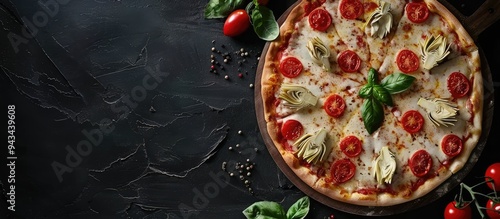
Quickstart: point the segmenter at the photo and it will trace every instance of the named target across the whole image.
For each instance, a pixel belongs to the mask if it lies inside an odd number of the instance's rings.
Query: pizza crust
[[[473,87],[469,100],[471,104],[471,108],[475,115],[473,116],[472,125],[469,131],[471,136],[465,141],[463,146],[463,150],[459,156],[455,157],[453,162],[448,169],[453,173],[458,172],[468,161],[473,150],[476,146],[478,142],[481,135],[482,130],[483,104],[483,81],[481,72],[479,67],[472,70],[473,79],[472,83]],[[472,64],[472,66],[480,66],[479,54],[477,50],[471,52],[471,57],[470,61]]]
[[[472,38],[467,32],[463,26],[457,18],[444,6],[435,0],[424,0],[428,7],[431,12],[438,14],[442,17],[444,17],[447,22],[453,30],[457,33],[466,52],[471,52],[476,51],[478,50]]]
[[[465,165],[477,143],[481,134],[481,125],[483,109],[483,90],[479,54],[473,40],[460,23],[443,5],[434,0],[424,0],[431,11],[443,17],[458,36],[461,45],[468,57],[472,78],[472,89],[469,100],[473,114],[472,125],[469,131],[469,136],[463,146],[463,150],[459,156],[452,158],[448,168],[439,168],[437,176],[426,180],[418,189],[413,190],[409,187],[396,195],[387,193],[371,194],[363,194],[356,192],[352,188],[349,192],[340,185],[336,185],[326,181],[327,177],[319,177],[308,167],[303,166],[298,158],[292,153],[284,148],[279,139],[281,122],[278,118],[275,105],[278,100],[277,93],[284,77],[279,73],[279,61],[276,57],[282,48],[287,46],[288,42],[295,30],[295,23],[303,18],[305,13],[304,7],[315,0],[303,0],[292,9],[280,28],[280,37],[270,44],[265,56],[261,79],[261,90],[264,118],[267,124],[267,131],[273,143],[285,162],[297,177],[314,190],[335,200],[356,205],[371,206],[391,206],[417,199],[425,195],[446,181],[450,176],[458,171]]]
[[[483,81],[480,66],[480,61],[478,49],[471,37],[460,22],[445,6],[434,0],[424,0],[430,11],[438,14],[444,18],[450,26],[457,34],[462,46],[467,54],[469,54],[469,66],[471,66],[471,74],[473,79],[472,84],[472,89],[470,97],[468,101],[470,101],[472,106],[472,110],[475,114],[472,123],[473,125],[470,129],[470,136],[464,143],[463,150],[459,156],[455,157],[449,169],[452,173],[458,172],[467,162],[473,150],[476,146],[480,137],[482,129],[482,123],[481,125],[483,110]]]

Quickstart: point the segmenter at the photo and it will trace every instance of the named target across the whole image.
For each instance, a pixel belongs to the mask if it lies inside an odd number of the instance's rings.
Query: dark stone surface
[[[248,86],[254,82],[257,59],[265,43],[257,38],[251,30],[241,37],[229,38],[222,35],[223,20],[204,20],[202,11],[207,1],[181,0],[166,1],[112,0],[79,1],[73,0],[51,0],[47,10],[35,0],[0,0],[0,74],[1,88],[0,108],[7,115],[7,106],[15,103],[16,141],[16,218],[243,218],[241,211],[255,201],[268,200],[280,202],[287,208],[303,195],[280,171],[267,151],[257,126],[253,98],[254,90]],[[469,184],[480,182],[486,168],[491,163],[500,161],[496,134],[500,131],[497,106],[491,134],[481,157],[464,181]],[[500,61],[500,43],[497,39],[498,21],[480,36],[478,44],[483,48],[490,65],[494,81],[499,81]],[[456,188],[440,199],[424,207],[387,218],[441,218],[445,206],[459,192]],[[254,194],[250,193],[238,176],[231,177],[221,169],[222,163],[246,162],[249,158],[255,165],[248,179]],[[322,218],[333,214],[338,218],[363,218],[342,212],[312,201],[309,218]],[[8,199],[6,142],[1,151],[3,200]],[[470,14],[482,2],[456,1],[455,5],[465,14]],[[271,1],[270,7],[279,17],[294,1]],[[224,68],[217,66],[218,74],[209,73],[211,53]],[[6,201],[0,203],[0,217],[9,213]],[[249,56],[244,58],[235,53],[242,48],[249,52]],[[223,63],[222,54],[228,52],[231,57],[230,63]],[[34,27],[31,33],[23,33],[23,24]],[[17,35],[18,45],[14,47],[8,38]],[[212,47],[220,50],[221,54],[210,52]],[[1,124],[8,124],[4,115]],[[54,166],[59,167],[59,175],[54,170]],[[4,131],[0,139],[7,139]]]

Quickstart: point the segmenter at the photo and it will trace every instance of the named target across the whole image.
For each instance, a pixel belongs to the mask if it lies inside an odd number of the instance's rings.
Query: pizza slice
[[[457,29],[458,20],[455,19],[451,21],[447,18],[452,14],[439,14],[446,12],[438,11],[434,5],[426,2],[412,2],[405,5],[404,9],[404,13],[399,22],[394,36],[389,43],[384,60],[378,71],[384,75],[391,74],[395,72],[409,73],[413,75],[421,75],[428,77],[431,69],[443,61],[451,59],[471,50],[474,44],[471,38],[463,32],[463,29]]]
[[[389,43],[394,36],[399,22],[402,16],[405,4],[405,1],[395,0],[374,0],[363,3],[366,5],[365,10],[365,15],[369,15],[365,18],[366,22],[365,34],[370,53],[370,66],[373,68],[378,69],[384,60],[384,54],[386,54],[386,50],[390,48]]]
[[[365,75],[367,74],[369,67],[370,54],[364,31],[365,27],[364,16],[365,18],[363,0],[337,0],[325,5],[326,10],[331,11],[333,25],[335,28],[337,34],[347,46],[347,50],[342,51],[338,56],[337,61],[343,72],[350,73],[359,72]]]
[[[404,180],[396,180],[390,186],[405,198],[417,197],[423,195],[434,188],[463,166],[477,142],[481,131],[480,123],[472,121],[482,117],[473,114],[481,112],[481,99],[477,96],[482,95],[481,74],[475,66],[479,65],[477,50],[469,46],[473,43],[468,35],[463,35],[453,22],[459,22],[448,17],[431,2],[408,3],[405,8],[405,13],[400,22],[394,37],[391,41],[385,60],[380,69],[383,77],[398,72],[407,73],[417,78],[409,91],[393,96],[395,106],[390,108],[392,118],[396,123],[394,130],[398,137],[397,145],[404,145],[405,149],[393,150],[401,167],[395,174],[404,174]],[[385,193],[381,198],[395,198]],[[421,166],[416,166],[417,163],[426,164]]]

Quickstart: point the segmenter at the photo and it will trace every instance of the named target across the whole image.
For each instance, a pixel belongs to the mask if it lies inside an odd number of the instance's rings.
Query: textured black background
[[[241,211],[255,201],[266,200],[280,202],[287,208],[304,194],[290,183],[277,167],[263,143],[257,124],[253,100],[254,90],[248,86],[254,82],[257,59],[265,43],[250,30],[242,37],[229,38],[222,35],[223,20],[204,20],[202,11],[207,1],[187,0],[98,0],[92,1],[60,0],[50,15],[35,0],[0,0],[0,107],[4,115],[1,124],[6,125],[7,105],[16,105],[16,216],[20,218],[181,218],[243,218]],[[480,182],[486,168],[491,163],[500,161],[497,136],[500,130],[497,107],[490,136],[481,157],[464,181],[469,184]],[[494,81],[499,81],[500,62],[498,32],[500,25],[498,21],[479,36],[478,42],[489,61]],[[249,179],[254,192],[253,196],[238,178],[231,178],[228,184],[218,182],[211,175],[228,176],[220,169],[223,161],[245,162],[249,157],[256,165]],[[435,202],[425,207],[387,218],[442,218],[444,206],[459,192],[456,188]],[[332,214],[337,218],[363,218],[336,210],[312,200],[309,218],[323,218]],[[211,47],[231,54],[233,59],[215,74],[209,72]],[[66,161],[67,156],[88,140],[87,133],[92,133],[95,143],[86,155]],[[483,1],[454,0],[450,2],[466,15],[472,13]],[[1,150],[1,173],[2,201],[7,198],[6,145]],[[279,17],[294,1],[271,1],[269,6]],[[7,36],[13,33],[24,38],[16,53]],[[55,163],[67,165],[71,172],[64,172],[59,180],[53,169]],[[30,22],[37,24],[30,35],[24,36],[21,29]],[[0,203],[0,218],[8,213],[6,201]],[[234,53],[242,48],[250,53],[248,57],[243,58]],[[221,55],[215,54],[218,61],[222,63]],[[179,205],[191,211],[181,211]],[[4,131],[0,139],[7,139]],[[236,77],[240,71],[244,78]]]

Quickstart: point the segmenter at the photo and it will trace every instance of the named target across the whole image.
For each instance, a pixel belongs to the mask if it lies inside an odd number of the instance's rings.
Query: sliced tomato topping
[[[282,125],[281,130],[281,132],[283,137],[288,140],[295,140],[301,136],[302,136],[303,132],[303,127],[301,123],[295,120],[288,120]]]
[[[406,13],[409,20],[415,23],[421,23],[427,20],[429,16],[429,9],[428,9],[426,4],[422,2],[423,3],[419,3],[413,2],[412,3],[408,3],[406,6]]]
[[[402,72],[407,73],[413,72],[417,70],[418,69],[420,64],[420,60],[418,56],[413,52],[411,50],[403,49],[398,54],[396,60],[398,67]]]
[[[374,2],[366,2],[363,4],[364,8],[364,12],[366,13],[374,11],[377,7],[378,9],[378,4]]]
[[[322,8],[317,8],[311,12],[308,17],[308,20],[311,27],[316,30],[321,31],[326,31],[330,26],[332,22],[332,20],[331,16],[328,11]]]
[[[359,17],[364,11],[364,7],[360,0],[343,0],[340,4],[339,6],[340,12],[342,16],[343,17],[347,19],[355,19]]]
[[[341,53],[338,57],[337,62],[340,68],[345,72],[352,73],[358,71],[360,67],[361,63],[361,58],[354,52],[350,50],[346,50]]]
[[[336,118],[340,117],[344,112],[345,110],[346,104],[344,100],[340,95],[334,94],[330,96],[329,96],[325,102],[324,105],[324,109],[328,115],[329,115]]]
[[[362,144],[360,140],[355,136],[353,136],[352,135],[344,138],[340,143],[340,148],[346,156],[351,157],[355,157],[359,155],[362,151]]]
[[[461,153],[463,146],[463,142],[461,138],[456,135],[452,134],[447,134],[449,135],[444,136],[441,141],[441,148],[444,153],[449,156],[452,157],[459,155]]]
[[[326,2],[326,0],[320,0],[316,1],[311,1],[311,2],[304,5],[304,12],[305,12],[304,16],[308,16],[311,12],[322,4]]]
[[[428,173],[432,167],[433,163],[431,156],[427,151],[423,150],[419,150],[413,154],[409,161],[409,166],[413,174],[418,177],[422,177],[428,174]]]
[[[303,66],[301,62],[297,58],[293,57],[287,57],[281,61],[279,68],[281,73],[286,77],[291,78],[297,77],[302,71],[303,70]]]
[[[409,110],[402,115],[401,121],[403,128],[408,132],[412,134],[417,132],[421,130],[423,126],[424,122],[424,119],[422,115],[418,111],[414,110]]]
[[[331,168],[330,169],[330,173],[334,183],[343,183],[351,179],[354,175],[356,170],[356,166],[348,159],[341,159],[343,160],[338,160],[332,164]]]
[[[470,83],[466,76],[463,74],[459,72],[454,72],[449,75],[449,76],[447,80],[447,88],[451,94],[454,98],[458,98],[463,97],[467,95],[470,89]]]

